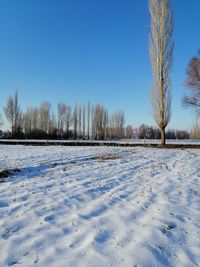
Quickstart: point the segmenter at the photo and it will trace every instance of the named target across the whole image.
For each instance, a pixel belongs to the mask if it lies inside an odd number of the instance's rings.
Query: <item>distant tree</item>
[[[14,115],[15,117],[14,110],[15,110],[14,107],[14,100],[12,96],[9,96],[6,106],[5,108],[4,106],[4,112],[7,119],[11,125],[11,132],[13,135],[14,131],[14,120],[15,122]]]
[[[83,105],[82,110],[82,135],[83,139],[85,139],[85,135],[86,125],[86,109],[85,105]]]
[[[77,138],[77,134],[78,120],[78,105],[76,104],[74,108],[73,115],[73,121],[74,135],[75,140]]]
[[[58,106],[58,132],[60,137],[63,137],[64,131],[65,133],[65,137],[68,138],[69,129],[73,122],[73,119],[71,107],[67,105],[64,103],[59,103]]]
[[[73,123],[73,118],[72,111],[71,107],[67,105],[66,108],[66,115],[65,119],[66,129],[66,133],[67,135],[71,135],[70,132],[70,127]]]
[[[166,139],[176,139],[176,131],[172,129],[168,129],[170,130],[167,130],[166,135]]]
[[[78,138],[82,138],[82,108],[79,104],[78,106],[78,117],[77,115],[78,123]]]
[[[23,130],[25,134],[26,135],[30,134],[32,130],[32,126],[31,113],[31,109],[29,108],[28,107],[26,111],[23,115]]]
[[[18,98],[18,91],[16,90],[14,94],[14,96],[9,96],[6,106],[4,108],[4,112],[7,119],[11,125],[11,131],[12,135],[14,135],[18,128],[22,126],[20,125],[21,121],[21,115],[19,103]]]
[[[50,117],[51,104],[49,102],[45,101],[41,103],[39,110],[39,126],[40,130],[41,130],[46,133],[48,134],[49,127]]]
[[[144,124],[140,125],[140,127],[138,129],[138,138],[141,139],[145,139],[146,137],[146,130],[148,126],[147,126]]]
[[[138,129],[135,129],[135,138],[144,139],[160,139],[160,130],[158,128],[143,124],[141,124]]]
[[[65,129],[64,130],[64,126],[66,118],[66,104],[62,103],[59,103],[57,107],[57,111],[58,123],[58,133],[61,138],[63,134]]]
[[[125,138],[130,139],[132,139],[134,137],[134,133],[133,128],[131,125],[127,125],[125,128]]]
[[[124,137],[124,129],[125,119],[124,112],[122,111],[117,111],[119,112],[115,112],[113,115],[113,117],[115,132],[115,138],[119,139]]]
[[[18,132],[20,128],[21,130],[22,115],[21,110],[19,105],[19,101],[18,92],[17,89],[14,94],[14,129],[15,133],[18,129]]]
[[[191,131],[191,138],[196,139],[200,139],[200,122],[197,117],[196,120],[193,125]]]
[[[39,109],[37,108],[32,108],[31,114],[32,124],[32,129],[35,130],[39,128],[39,123],[38,125],[39,117]]]
[[[32,131],[38,129],[39,116],[39,112],[37,108],[28,107],[26,111],[23,115],[23,130],[25,134],[25,135],[29,135]]]
[[[91,113],[90,115],[91,111],[91,107],[89,102],[88,101],[87,108],[87,138],[89,141],[90,137],[90,127]]]
[[[176,139],[181,140],[189,139],[190,135],[187,131],[181,130],[176,130]]]
[[[50,138],[52,139],[56,139],[57,137],[57,129],[58,131],[57,126],[57,122],[56,117],[54,113],[53,111],[50,117],[49,124],[49,128],[48,133]]]
[[[3,121],[0,113],[0,127],[2,127],[3,123]]]
[[[151,92],[152,100],[152,106],[154,119],[157,125],[159,126],[161,134],[161,144],[165,146],[165,129],[169,122],[171,115],[171,99],[170,80],[170,76],[172,64],[173,51],[174,45],[172,37],[173,33],[173,14],[170,0],[149,0],[149,9],[151,17],[151,24],[150,47],[150,55],[152,67],[153,76],[153,80]]]
[[[154,132],[154,139],[160,139],[161,137],[160,129],[156,127],[155,126],[153,130]]]
[[[108,115],[107,111],[102,105],[98,104],[96,106],[92,108],[92,138],[96,140],[105,139],[106,135],[106,130],[108,122]]]
[[[154,139],[155,138],[154,135],[154,130],[152,126],[148,126],[147,129],[147,134],[146,132],[147,139]]]
[[[191,94],[183,97],[183,105],[185,105],[187,107],[191,107],[195,109],[198,115],[200,115],[200,51],[199,49],[197,56],[192,58],[189,63],[187,69],[187,73],[186,86],[191,90]]]

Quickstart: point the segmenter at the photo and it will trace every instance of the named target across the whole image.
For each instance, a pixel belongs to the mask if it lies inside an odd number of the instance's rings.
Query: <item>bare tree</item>
[[[191,131],[191,137],[194,139],[200,139],[200,121],[197,117],[196,120],[193,125]]]
[[[78,137],[81,138],[82,136],[82,108],[79,104],[78,106]]]
[[[66,131],[68,138],[69,136],[69,131],[71,124],[72,126],[73,120],[72,111],[71,107],[67,105],[66,108],[66,114],[65,119]]]
[[[14,134],[18,128],[19,127],[20,127],[21,120],[20,113],[21,115],[20,108],[18,98],[18,91],[16,90],[14,94],[14,96],[9,96],[6,106],[4,108],[4,112],[6,116],[7,119],[11,125],[11,130],[12,134]]]
[[[54,113],[55,112],[52,112],[49,122],[49,128],[48,132],[50,137],[53,138],[55,138],[57,135],[57,122],[56,117]]]
[[[90,104],[88,101],[87,108],[87,138],[89,141],[90,137],[90,118],[91,120],[90,116],[91,106],[90,108]]]
[[[0,128],[3,124],[3,122],[1,114],[0,115]]]
[[[19,103],[18,96],[18,92],[16,89],[14,96],[14,131],[16,132],[19,126],[20,127],[21,125],[21,113]]]
[[[39,111],[39,125],[40,129],[46,133],[48,133],[49,127],[50,118],[50,114],[51,104],[49,102],[45,101],[41,103]]]
[[[65,129],[64,130],[64,126],[66,118],[66,104],[62,103],[59,103],[57,107],[58,113],[58,128],[59,136],[62,137],[63,133]]]
[[[139,128],[138,129],[138,138],[141,139],[146,139],[146,134],[147,128],[148,126],[144,124],[141,124]]]
[[[85,105],[83,105],[82,110],[82,136],[84,140],[85,138],[85,134],[86,124],[85,126],[86,122],[86,109]]]
[[[117,132],[117,138],[119,139],[124,137],[124,130],[125,118],[124,113],[123,111],[119,111],[115,113],[116,124],[115,128],[116,126]]]
[[[31,112],[31,108],[27,108],[26,112],[23,114],[23,130],[25,134],[26,135],[30,134],[32,130],[32,125]]]
[[[77,132],[78,120],[78,105],[76,104],[74,108],[73,115],[73,121],[74,133],[74,137],[76,140],[77,136]]]
[[[71,107],[67,105],[64,103],[59,103],[58,106],[58,131],[61,138],[65,130],[67,135],[68,137],[69,135],[69,129],[73,122],[73,119]]]
[[[161,134],[161,144],[165,146],[165,129],[168,124],[170,120],[171,114],[171,86],[170,77],[172,64],[173,52],[174,48],[173,35],[174,22],[172,9],[171,4],[171,0],[149,0],[149,9],[151,17],[151,23],[150,46],[150,55],[152,67],[153,77],[152,89],[151,90],[153,115],[156,123],[159,126]]]
[[[125,138],[130,139],[132,139],[134,135],[133,128],[131,125],[127,125],[125,128]]]
[[[105,139],[106,135],[106,130],[108,122],[108,114],[106,109],[102,106],[98,104],[96,106],[92,108],[92,138],[97,140],[101,139]]]
[[[35,130],[39,128],[38,121],[39,116],[39,112],[38,108],[32,108],[31,112],[32,126],[32,130]]]
[[[36,131],[39,127],[38,124],[39,116],[39,112],[37,108],[28,107],[26,111],[23,115],[23,128],[25,135],[27,135],[31,133],[32,131]]]
[[[6,106],[4,107],[4,111],[6,118],[9,122],[11,125],[11,132],[13,135],[14,129],[14,100],[12,96],[8,96],[10,97],[8,98]]]
[[[197,56],[192,58],[189,63],[187,69],[187,73],[186,86],[192,91],[190,95],[184,97],[183,99],[183,103],[185,106],[194,108],[197,112],[198,115],[200,115],[200,49]]]
[[[108,134],[109,138],[113,139],[118,139],[123,138],[125,134],[124,129],[125,120],[124,113],[123,111],[119,111],[112,114],[111,115],[109,119],[109,125]]]

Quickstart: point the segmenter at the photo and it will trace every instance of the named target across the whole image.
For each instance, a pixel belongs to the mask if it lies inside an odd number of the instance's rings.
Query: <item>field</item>
[[[1,173],[0,182],[0,266],[25,266],[96,267],[123,266],[127,267],[178,266],[184,267],[200,266],[200,149],[163,149],[139,147],[130,148],[110,147],[73,147],[51,146],[12,146],[0,145],[0,169]]]

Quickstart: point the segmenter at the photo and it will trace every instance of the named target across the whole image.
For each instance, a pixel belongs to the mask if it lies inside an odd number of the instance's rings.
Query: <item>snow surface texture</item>
[[[0,266],[28,266],[94,267],[123,266],[128,267],[179,266],[183,267],[200,266],[200,150],[182,150],[146,148],[80,147],[64,147],[0,146],[0,169],[20,169],[21,173],[15,173],[0,183]]]

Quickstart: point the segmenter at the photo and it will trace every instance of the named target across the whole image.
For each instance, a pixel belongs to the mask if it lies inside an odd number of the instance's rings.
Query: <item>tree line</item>
[[[47,101],[43,101],[39,107],[28,107],[26,111],[22,112],[19,102],[19,98],[18,91],[15,91],[14,95],[8,98],[6,105],[3,109],[7,120],[10,124],[11,131],[8,135],[12,138],[36,138],[38,139],[43,138],[66,139],[91,139],[95,140],[116,139],[120,139],[125,137],[125,116],[122,110],[109,114],[107,109],[101,104],[92,105],[89,103],[81,105],[77,103],[73,108],[65,103],[58,103],[56,113],[52,111],[52,105]]]
[[[81,105],[77,103],[73,108],[69,105],[63,102],[58,103],[56,113],[52,111],[52,107],[50,103],[46,101],[42,102],[39,107],[28,107],[23,113],[19,103],[19,95],[17,90],[13,96],[9,96],[6,105],[3,109],[7,120],[9,122],[11,131],[9,132],[1,132],[1,138],[16,138],[39,139],[68,139],[103,140],[135,139],[160,139],[161,136],[159,128],[142,124],[138,127],[134,127],[130,125],[125,126],[125,116],[123,111],[119,111],[109,114],[107,109],[101,104],[92,105],[89,103]],[[168,130],[166,133],[166,139],[187,139],[191,136],[187,131],[173,130]]]
[[[140,139],[156,139],[156,140],[161,138],[161,133],[159,128],[143,124],[142,124],[137,128],[133,129],[133,138]],[[175,140],[185,140],[190,138],[190,134],[188,131],[182,130],[168,129],[165,134],[166,139]]]

